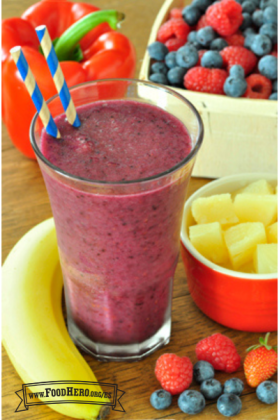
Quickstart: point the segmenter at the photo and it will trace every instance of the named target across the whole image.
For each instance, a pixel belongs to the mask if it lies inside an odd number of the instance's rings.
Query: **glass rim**
[[[138,79],[122,78],[111,78],[109,79],[100,79],[93,81],[89,81],[77,84],[69,88],[70,91],[83,86],[103,83],[106,82],[125,82],[140,83],[149,87],[164,91],[180,100],[190,108],[197,120],[199,129],[196,143],[189,154],[181,161],[169,169],[153,176],[134,180],[118,181],[108,181],[92,180],[71,174],[63,170],[49,161],[41,152],[35,140],[34,131],[35,124],[39,116],[39,112],[36,112],[31,122],[30,129],[30,139],[31,145],[35,153],[36,157],[40,159],[43,163],[57,173],[68,179],[84,183],[88,183],[90,185],[117,185],[121,186],[125,185],[138,184],[145,182],[157,180],[173,173],[187,164],[197,153],[203,141],[204,129],[202,120],[195,106],[187,99],[184,96],[165,86],[155,83]],[[59,97],[59,93],[46,100],[47,104]]]

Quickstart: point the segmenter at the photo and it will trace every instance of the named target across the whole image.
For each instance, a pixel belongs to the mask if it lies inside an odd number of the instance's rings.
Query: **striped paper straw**
[[[37,110],[47,133],[52,136],[56,138],[60,138],[61,136],[59,131],[52,117],[44,99],[28,64],[20,46],[16,46],[11,49],[10,52],[18,69],[21,76]]]
[[[81,124],[78,116],[72,99],[62,71],[46,26],[45,25],[41,25],[36,28],[36,32],[38,36],[41,46],[45,56],[54,81],[56,87],[58,92],[69,123],[78,128]]]

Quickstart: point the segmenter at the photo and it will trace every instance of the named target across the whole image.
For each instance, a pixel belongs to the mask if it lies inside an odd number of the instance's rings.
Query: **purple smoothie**
[[[95,342],[113,344],[125,344],[140,343],[152,336],[161,328],[169,314],[173,277],[179,252],[179,236],[183,206],[189,174],[185,173],[181,178],[166,182],[155,182],[152,190],[126,194],[96,194],[89,191],[81,191],[74,185],[67,185],[43,170],[44,177],[50,198],[57,231],[58,243],[65,284],[67,304],[70,309],[70,316],[82,333]],[[55,119],[62,137],[59,141],[43,132],[41,140],[41,152],[53,164],[68,173],[89,180],[111,182],[131,181],[151,177],[170,169],[186,157],[192,149],[191,139],[184,125],[172,115],[154,106],[132,101],[113,100],[106,102],[98,102],[78,108],[81,125],[79,129],[72,128],[63,115]]]

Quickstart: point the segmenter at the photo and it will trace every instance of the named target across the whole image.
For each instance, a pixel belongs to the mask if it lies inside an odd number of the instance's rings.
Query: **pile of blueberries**
[[[206,400],[213,400],[218,398],[217,403],[217,408],[221,415],[228,417],[237,415],[242,410],[242,404],[240,396],[244,388],[244,382],[238,378],[232,378],[227,380],[223,386],[218,380],[214,379],[215,372],[213,366],[209,363],[205,361],[199,361],[194,365],[193,376],[197,383],[200,384],[200,392],[195,390],[186,390],[178,397],[178,405],[182,412],[189,414],[197,414],[203,411],[206,404]],[[259,400],[266,404],[274,404],[277,400],[277,383],[270,381],[264,381],[256,388],[256,394]],[[172,395],[166,391],[161,389],[152,393],[150,400],[151,405],[158,410],[162,410],[168,408],[172,402]]]

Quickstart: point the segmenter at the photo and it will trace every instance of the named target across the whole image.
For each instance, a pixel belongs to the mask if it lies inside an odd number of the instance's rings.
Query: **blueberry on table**
[[[232,379],[228,379],[224,384],[224,391],[223,389],[224,394],[234,394],[238,396],[240,396],[244,388],[244,384],[243,381],[238,378],[230,378]]]
[[[278,85],[277,80],[278,79],[274,80],[272,86],[272,90],[273,92],[277,92],[278,88]]]
[[[277,92],[273,92],[269,97],[268,99],[271,100],[278,100],[278,96]]]
[[[211,379],[209,379],[202,382],[200,389],[201,392],[204,396],[206,400],[212,400],[217,398],[222,394],[223,388],[222,384],[217,380],[213,378]]]
[[[170,406],[172,402],[172,395],[168,392],[162,389],[158,390],[157,390],[151,394],[150,398],[150,402],[153,407],[158,410],[162,410],[167,408],[170,407]]]
[[[168,84],[167,76],[165,74],[161,73],[154,73],[149,76],[149,78],[152,82],[162,84]]]
[[[277,402],[277,383],[273,381],[263,381],[256,389],[256,394],[259,400],[264,403],[267,404],[273,404]]]
[[[169,69],[177,66],[176,57],[176,55],[177,53],[173,51],[174,52],[170,52],[166,55],[165,59],[165,63],[166,65]]]
[[[161,73],[166,75],[168,71],[168,69],[165,63],[161,62],[156,62],[151,65],[151,72],[154,73]]]
[[[255,10],[252,16],[252,20],[254,25],[258,27],[260,27],[262,26],[264,22],[263,17],[263,11],[261,10]]]
[[[240,30],[243,31],[248,28],[252,26],[252,24],[253,24],[251,15],[248,13],[244,12],[243,14],[242,12],[243,20],[243,21],[240,27]]]
[[[185,45],[187,46],[181,47],[177,52],[176,59],[177,65],[186,69],[189,69],[195,66],[199,60],[199,56],[197,50],[194,46],[190,45]]]
[[[199,392],[194,390],[187,390],[180,394],[180,395],[178,399],[178,405],[182,412],[186,413],[187,414],[197,414],[201,412],[202,412],[205,407],[205,399],[203,395]]]
[[[230,76],[233,76],[239,78],[243,78],[244,80],[245,76],[245,72],[242,66],[240,65],[233,65],[230,69],[229,74],[230,72]]]
[[[259,60],[258,66],[259,72],[264,76],[271,80],[273,80],[277,79],[277,61],[278,63],[277,57],[276,57],[272,55],[267,55],[263,57]]]
[[[263,15],[263,19],[264,23],[277,23],[277,7],[271,6],[269,6],[265,8]]]
[[[220,413],[224,416],[228,417],[238,415],[242,408],[242,403],[240,397],[234,394],[222,394],[218,399],[217,404],[217,408]]]
[[[205,12],[207,8],[211,5],[213,1],[211,0],[193,0],[192,2],[192,6],[198,7],[201,12]]]
[[[224,84],[224,91],[227,96],[234,97],[241,97],[245,92],[247,88],[247,83],[245,79],[243,78],[233,76],[229,76],[226,80]]]
[[[251,49],[256,55],[261,56],[265,55],[270,53],[272,49],[272,42],[268,36],[261,34],[259,34],[254,36],[251,45]]]
[[[223,38],[215,38],[210,44],[210,50],[220,51],[224,49],[224,48],[228,46],[227,40],[226,42]]]
[[[197,362],[196,362],[193,368],[193,376],[197,383],[201,383],[206,380],[214,378],[215,372],[214,368],[210,363],[206,361],[201,360]]]
[[[223,64],[223,60],[221,55],[220,55],[218,51],[209,51],[205,52],[201,59],[201,63],[202,67],[211,68],[222,68]]]
[[[182,14],[184,20],[188,25],[193,26],[197,24],[202,14],[199,8],[192,5],[188,6],[187,6],[183,9]]]
[[[168,72],[167,77],[170,85],[173,86],[179,87],[183,87],[183,81],[187,70],[185,68],[179,67],[177,67],[179,66],[171,68]]]
[[[259,33],[267,36],[270,38],[273,44],[277,43],[277,24],[275,23],[266,23],[262,25],[259,31]]]
[[[247,13],[251,14],[255,11],[257,6],[256,5],[253,1],[247,0],[245,0],[242,4],[242,10],[244,14],[244,12]]]
[[[257,34],[251,33],[247,33],[249,34],[245,37],[244,46],[244,47],[251,50],[251,48],[252,42],[253,42],[256,35]]]
[[[208,26],[198,30],[197,35],[197,40],[201,45],[205,47],[209,47],[212,41],[216,38],[216,34],[215,32],[211,26]]]
[[[169,52],[167,47],[162,43],[160,42],[156,41],[154,42],[148,46],[147,50],[148,50],[150,57],[158,61],[163,61],[165,57],[168,53]]]
[[[255,35],[256,33],[254,29],[250,27],[249,27],[245,29],[242,33],[243,36],[246,37],[250,35]]]

